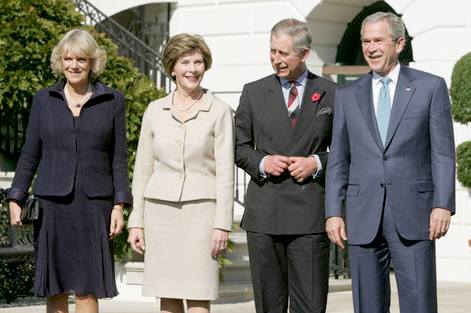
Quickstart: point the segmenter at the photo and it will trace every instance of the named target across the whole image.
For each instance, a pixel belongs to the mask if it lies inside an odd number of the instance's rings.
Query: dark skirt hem
[[[33,293],[35,297],[46,298],[60,295],[87,296],[92,296],[98,299],[110,299],[118,295],[119,294],[117,291],[112,293],[106,294],[108,293],[101,293],[97,294],[94,292],[77,292],[72,289],[70,289],[66,291],[61,291],[44,293],[33,290]]]

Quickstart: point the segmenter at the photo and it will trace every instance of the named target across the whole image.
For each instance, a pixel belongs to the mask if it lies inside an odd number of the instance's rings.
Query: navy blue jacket
[[[124,98],[121,92],[111,89],[100,82],[96,83],[94,93],[81,110],[79,128],[75,132],[73,116],[66,103],[63,91],[66,81],[61,81],[51,87],[45,88],[37,93],[33,101],[25,143],[18,161],[14,180],[8,194],[8,198],[23,202],[28,195],[28,189],[37,170],[37,176],[33,188],[33,193],[38,196],[64,196],[69,194],[73,191],[76,174],[79,169],[85,186],[81,186],[89,197],[113,197],[115,203],[124,203],[128,204],[132,202],[128,183],[125,110]]]

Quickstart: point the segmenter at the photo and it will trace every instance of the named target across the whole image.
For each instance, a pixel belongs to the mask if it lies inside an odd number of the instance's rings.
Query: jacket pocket
[[[347,187],[346,196],[349,197],[358,197],[359,195],[359,185],[355,184],[349,184]]]
[[[434,189],[434,185],[432,180],[416,180],[416,187],[418,192],[432,192]]]

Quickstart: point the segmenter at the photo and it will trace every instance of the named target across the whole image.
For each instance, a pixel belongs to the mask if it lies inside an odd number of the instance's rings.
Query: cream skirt
[[[214,200],[199,200],[184,202],[173,202],[151,199],[146,199],[144,211],[145,229],[144,227],[146,249],[144,260],[144,272],[143,295],[156,297],[198,300],[215,300],[218,295],[218,264],[217,259],[213,259],[210,254],[210,247],[216,208]]]

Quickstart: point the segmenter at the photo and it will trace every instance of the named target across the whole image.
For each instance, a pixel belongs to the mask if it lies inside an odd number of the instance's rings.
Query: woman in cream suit
[[[133,210],[128,220],[129,236],[128,241],[136,252],[145,253],[143,295],[161,297],[161,312],[184,312],[183,299],[187,299],[188,312],[209,312],[209,301],[218,298],[218,255],[226,248],[228,236],[232,223],[233,208],[234,156],[233,118],[230,107],[200,85],[206,70],[211,67],[212,58],[208,46],[199,35],[180,34],[171,38],[164,50],[164,68],[176,83],[177,89],[166,96],[151,103],[144,114],[137,153],[132,186],[134,199]]]

